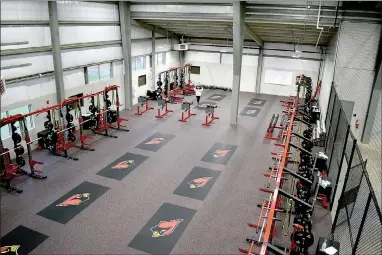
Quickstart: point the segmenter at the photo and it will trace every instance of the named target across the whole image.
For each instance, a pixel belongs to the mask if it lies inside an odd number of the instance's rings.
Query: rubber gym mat
[[[0,239],[1,247],[1,254],[7,254],[12,255],[10,254],[21,255],[28,254],[32,251],[42,243],[48,238],[48,236],[20,225],[4,236]]]
[[[177,187],[173,193],[174,194],[186,197],[192,198],[203,201],[206,197],[216,181],[220,174],[220,172],[218,171],[200,167],[194,167],[191,171],[178,187]]]
[[[201,160],[202,161],[206,162],[219,164],[226,165],[237,148],[237,146],[226,144],[219,143],[215,143],[211,148],[203,157]]]
[[[110,188],[96,184],[85,181],[64,195],[47,207],[38,213],[36,214],[38,215],[57,222],[60,223],[65,224],[86,208],[98,198],[104,194]]]
[[[192,219],[196,212],[196,210],[191,209],[168,203],[164,203],[151,218],[141,230],[133,239],[128,246],[138,250],[152,254],[169,254],[172,250]]]
[[[201,103],[200,101],[199,107],[197,104],[194,108],[194,109],[203,110],[205,110],[207,104],[213,105],[217,105],[217,104],[216,102],[212,102],[202,101]]]
[[[254,98],[253,97],[247,105],[254,106],[262,107],[266,102],[266,100],[265,100]]]
[[[223,100],[226,96],[227,95],[219,94],[214,94],[212,95],[208,98],[205,100],[219,101]]]
[[[149,157],[137,154],[129,153],[127,153],[122,156],[98,172],[97,175],[117,180],[121,180],[133,171]]]
[[[261,109],[260,108],[244,107],[240,114],[242,116],[257,117],[257,116]]]
[[[165,145],[176,136],[172,135],[158,132],[153,135],[145,140],[141,143],[135,147],[141,149],[156,152]]]

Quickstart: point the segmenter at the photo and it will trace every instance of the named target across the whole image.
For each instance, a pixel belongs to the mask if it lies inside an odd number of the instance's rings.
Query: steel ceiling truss
[[[271,4],[249,3],[247,0],[246,9],[246,32],[245,39],[252,39],[260,45],[263,41],[270,42],[282,42],[298,44],[315,44],[320,33],[320,30],[316,29],[316,24],[319,6],[313,5]],[[199,42],[203,38],[207,38],[232,39],[232,13],[195,13],[184,11],[180,12],[161,12],[159,10],[154,12],[132,12],[132,18],[177,34],[177,35],[192,38],[198,38]],[[377,10],[343,10],[341,6],[336,3],[326,3],[321,9],[320,24],[324,29],[319,40],[319,45],[327,45],[331,37],[336,30],[341,20],[375,23],[382,23],[382,18],[381,13]],[[136,3],[134,4],[153,5],[158,5],[158,3]],[[187,5],[196,5],[194,2],[185,4],[185,10],[187,10]],[[215,6],[215,4],[211,4],[205,3],[204,6]],[[228,6],[228,3],[222,3],[222,5]],[[168,5],[174,5],[174,3],[168,3]]]

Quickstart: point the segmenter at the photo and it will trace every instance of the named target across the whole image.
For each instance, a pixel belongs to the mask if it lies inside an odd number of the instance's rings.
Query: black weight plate
[[[110,100],[106,100],[106,107],[109,108],[112,104]]]
[[[17,157],[16,158],[16,162],[19,166],[23,167],[21,166],[25,166],[26,163],[23,157],[19,156]]]
[[[67,139],[71,142],[77,141],[76,140],[76,136],[72,133],[68,133]]]
[[[72,123],[68,123],[66,127],[67,128],[68,128],[70,132],[74,132],[75,130],[75,125]]]
[[[12,136],[12,140],[15,141],[13,142],[17,144],[21,142],[22,139],[20,134],[18,133],[13,133]]]
[[[52,130],[54,127],[52,122],[50,121],[45,121],[44,124],[44,128],[47,130]]]
[[[68,113],[67,113],[65,117],[68,123],[69,122],[73,122],[74,118],[72,114]]]
[[[25,150],[23,146],[19,145],[14,149],[16,156],[18,156],[24,154]]]

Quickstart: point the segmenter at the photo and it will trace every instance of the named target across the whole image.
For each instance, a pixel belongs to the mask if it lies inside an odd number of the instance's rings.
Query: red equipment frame
[[[148,102],[150,100],[146,100],[145,106],[145,110],[144,111],[140,111],[140,105],[138,104],[137,108],[137,112],[134,114],[138,115],[141,115],[146,112],[150,110],[154,109],[154,107],[149,107]]]
[[[116,102],[117,120],[117,127],[113,126],[115,125],[110,125],[110,129],[111,128],[122,131],[130,131],[127,129],[123,129],[127,126],[120,124],[124,121],[126,121],[127,123],[128,119],[126,118],[121,118],[120,115],[120,111],[119,107],[123,105],[120,104],[119,98],[119,95],[118,90],[119,86],[115,85],[111,85],[104,88],[104,95],[106,95],[109,91],[113,91],[113,89],[116,93]]]
[[[166,115],[171,112],[173,112],[173,110],[169,110],[168,108],[168,104],[166,100],[165,105],[165,109],[164,113],[161,114],[161,110],[162,109],[158,108],[158,114],[154,117],[158,118],[162,118]]]
[[[215,117],[214,112],[211,114],[211,118],[209,121],[208,118],[210,116],[206,115],[205,117],[205,121],[206,122],[202,123],[202,125],[207,126],[211,126],[211,124],[214,120],[219,119],[219,117]]]
[[[183,122],[187,122],[188,119],[192,116],[196,116],[196,115],[195,113],[191,113],[191,106],[190,106],[187,112],[188,113],[186,117],[184,117],[184,111],[182,111],[181,119],[178,121]]]

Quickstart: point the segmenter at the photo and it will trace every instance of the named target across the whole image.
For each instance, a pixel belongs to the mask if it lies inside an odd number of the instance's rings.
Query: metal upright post
[[[156,65],[155,58],[156,54],[155,43],[155,32],[156,31],[152,30],[152,53],[151,57],[152,77],[152,89],[155,90],[156,80]]]
[[[131,54],[131,22],[130,3],[122,1],[120,1],[119,4],[120,28],[121,26],[122,49],[124,61],[124,82],[125,98],[125,102],[126,108],[131,108],[133,104],[133,92],[132,85]]]
[[[256,81],[255,93],[260,93],[261,80],[262,76],[263,64],[263,48],[261,45],[259,48],[258,62],[257,66]]]
[[[58,21],[57,6],[57,2],[53,1],[48,2],[49,15],[50,31],[51,37],[52,51],[54,68],[54,72],[56,89],[56,93],[57,103],[59,103],[65,98],[65,94],[63,76],[63,72],[61,56],[60,43],[59,28]]]
[[[243,46],[244,34],[245,12],[245,2],[234,2],[233,5],[233,73],[232,94],[231,109],[231,113],[230,124],[237,124],[238,120],[238,110],[239,98],[240,86],[241,72],[242,58]]]

